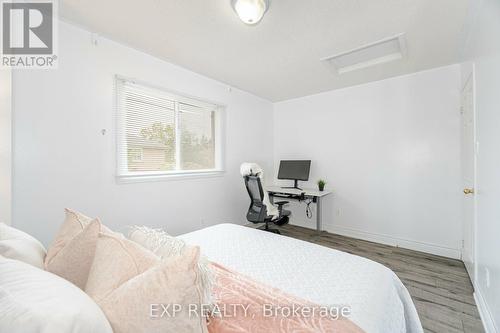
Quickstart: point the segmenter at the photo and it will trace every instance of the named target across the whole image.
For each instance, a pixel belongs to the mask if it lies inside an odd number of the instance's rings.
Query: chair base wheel
[[[277,234],[281,234],[281,232],[277,229],[272,229],[265,226],[257,228],[259,230],[265,231]]]
[[[289,217],[287,216],[283,216],[279,217],[276,221],[273,221],[275,225],[281,226],[287,224],[289,221]]]

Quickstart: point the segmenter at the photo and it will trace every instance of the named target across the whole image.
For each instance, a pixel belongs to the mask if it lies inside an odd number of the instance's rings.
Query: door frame
[[[472,273],[467,271],[474,287],[477,280],[477,243],[476,239],[477,231],[477,198],[478,194],[477,183],[477,158],[479,145],[477,139],[477,126],[476,97],[475,72],[474,64],[472,64],[470,72],[465,76],[466,80],[463,80],[460,92],[460,108],[463,109],[463,95],[466,88],[469,83],[471,84],[472,92],[472,105],[473,127],[473,177],[472,175],[473,183],[473,187],[475,192],[473,195],[473,216],[471,229],[473,233],[472,238],[472,252],[471,256],[472,260]],[[461,257],[463,261],[464,256],[465,234],[462,235]],[[462,231],[465,232],[465,216],[462,221]],[[462,121],[462,111],[461,113],[461,123]],[[463,181],[463,174],[462,179]]]

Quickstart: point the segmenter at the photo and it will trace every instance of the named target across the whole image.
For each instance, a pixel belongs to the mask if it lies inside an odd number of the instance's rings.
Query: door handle
[[[463,191],[464,194],[474,194],[474,189],[470,188],[465,188]]]

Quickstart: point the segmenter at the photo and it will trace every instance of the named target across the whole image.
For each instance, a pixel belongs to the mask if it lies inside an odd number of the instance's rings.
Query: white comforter
[[[261,282],[278,288],[288,293],[321,305],[329,306],[338,305],[349,305],[353,315],[349,318],[368,333],[423,332],[415,307],[408,292],[399,279],[391,270],[380,264],[364,258],[299,240],[232,224],[221,224],[179,236],[190,244],[199,245],[202,251],[209,259]]]

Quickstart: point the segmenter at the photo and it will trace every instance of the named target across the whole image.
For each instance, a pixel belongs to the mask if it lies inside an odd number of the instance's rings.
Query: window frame
[[[195,178],[217,177],[222,176],[225,172],[224,164],[225,164],[224,152],[225,148],[225,112],[226,106],[220,103],[211,101],[181,93],[139,80],[119,75],[115,75],[114,82],[114,88],[115,132],[115,157],[116,159],[115,176],[117,183],[143,182]],[[124,164],[128,168],[128,161],[123,157],[127,154],[120,154],[126,148],[125,113],[121,108],[120,98],[121,96],[118,87],[123,82],[134,84],[148,89],[152,89],[160,92],[175,101],[176,137],[176,146],[180,144],[179,138],[181,133],[179,119],[179,103],[184,103],[193,104],[199,106],[206,106],[215,107],[214,111],[214,154],[215,168],[211,169],[187,170],[157,171],[122,172]],[[181,161],[177,158],[178,148],[176,147],[176,160]]]

